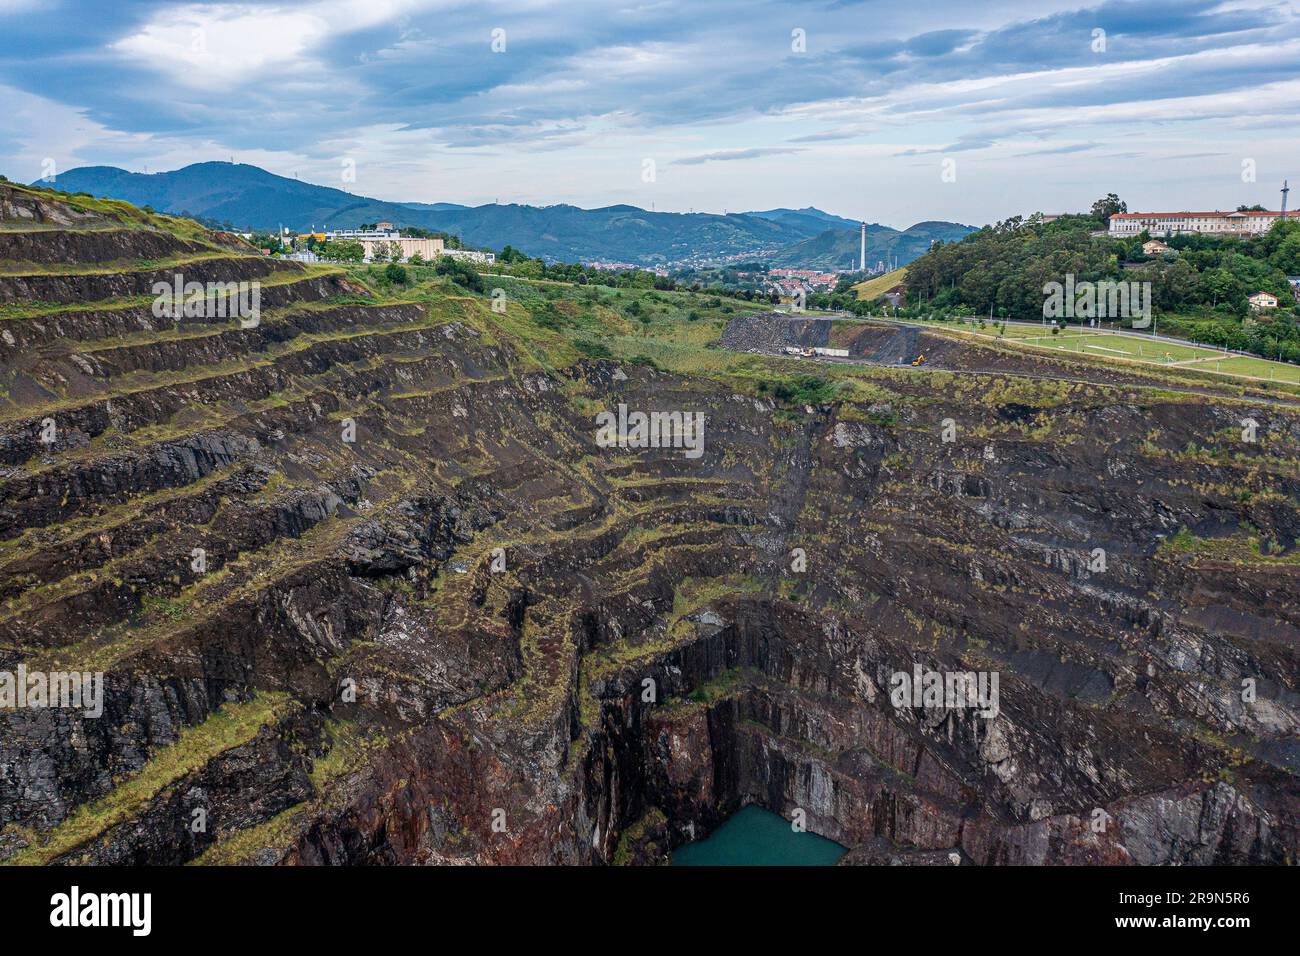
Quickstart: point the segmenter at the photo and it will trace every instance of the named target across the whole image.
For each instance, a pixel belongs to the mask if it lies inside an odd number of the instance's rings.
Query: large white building
[[[444,253],[444,240],[440,238],[418,238],[395,236],[385,239],[357,239],[364,249],[364,259],[370,262],[378,251],[389,256],[396,254],[403,262],[418,254],[425,262],[433,262]]]
[[[404,262],[418,253],[426,262],[435,261],[444,251],[444,240],[440,238],[418,238],[402,236],[399,231],[391,229],[370,230],[334,230],[321,233],[305,234],[299,238],[305,239],[312,234],[318,241],[341,242],[358,242],[364,249],[364,261],[372,261],[378,251],[386,257],[395,254]],[[389,224],[381,223],[383,227]]]
[[[1145,231],[1154,237],[1165,237],[1181,234],[1231,235],[1242,236],[1261,234],[1268,231],[1282,214],[1274,211],[1124,213],[1112,215],[1109,221],[1109,236],[1117,238],[1132,238]]]
[[[389,223],[379,223],[376,229],[348,229],[298,234],[295,242],[288,230],[284,230],[284,239],[304,249],[306,241],[310,238],[320,242],[357,242],[363,247],[363,260],[370,263],[378,253],[386,258],[396,255],[402,261],[407,261],[418,253],[424,261],[432,263],[442,256],[485,264],[495,263],[494,253],[469,250],[448,250],[442,238],[420,238],[404,236]]]
[[[323,234],[328,241],[360,241],[364,240],[385,241],[400,238],[400,231],[391,228],[368,230],[358,229],[328,230]]]

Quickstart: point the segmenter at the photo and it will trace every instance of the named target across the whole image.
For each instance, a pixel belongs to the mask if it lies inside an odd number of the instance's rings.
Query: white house
[[[1278,300],[1276,296],[1266,291],[1259,291],[1249,296],[1249,302],[1254,310],[1274,309],[1278,308]]]

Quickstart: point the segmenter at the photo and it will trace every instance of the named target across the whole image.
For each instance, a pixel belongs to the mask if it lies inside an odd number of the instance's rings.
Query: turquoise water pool
[[[846,848],[827,838],[808,832],[793,832],[790,821],[759,807],[751,805],[740,810],[703,840],[681,846],[672,853],[671,864],[676,866],[832,866],[847,852]]]

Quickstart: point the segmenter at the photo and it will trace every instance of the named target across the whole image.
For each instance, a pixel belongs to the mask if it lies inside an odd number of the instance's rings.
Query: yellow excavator
[[[912,366],[919,366],[925,363],[925,358],[924,354],[919,354],[917,358],[912,362]]]

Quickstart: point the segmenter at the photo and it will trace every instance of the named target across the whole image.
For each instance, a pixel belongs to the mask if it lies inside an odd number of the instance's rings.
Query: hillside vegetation
[[[852,290],[860,301],[870,302],[878,298],[890,289],[906,280],[909,271],[905,266],[852,286]]]
[[[958,242],[941,244],[909,265],[907,288],[914,314],[939,318],[973,316],[1042,321],[1046,286],[1072,275],[1077,283],[1105,281],[1150,283],[1152,309],[1161,332],[1203,343],[1251,351],[1264,356],[1300,362],[1300,316],[1286,276],[1300,274],[1300,220],[1276,224],[1267,234],[1255,237],[1176,236],[1167,241],[1171,251],[1150,258],[1141,252],[1146,233],[1127,241],[1093,234],[1106,226],[1104,217],[1076,215],[1044,223],[1035,218],[1007,220],[975,232]],[[1246,297],[1261,289],[1279,297],[1280,309],[1253,314]],[[1118,324],[1131,326],[1127,316]]]

